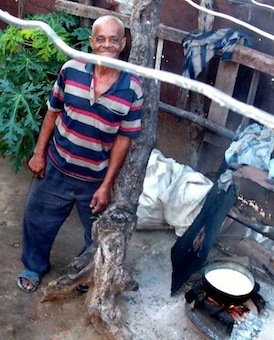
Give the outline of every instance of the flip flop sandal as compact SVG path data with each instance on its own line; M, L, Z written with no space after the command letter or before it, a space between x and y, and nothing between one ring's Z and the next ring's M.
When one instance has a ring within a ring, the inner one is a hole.
M86 284L81 284L77 286L76 289L81 292L84 293L88 292L89 286Z
M27 293L30 293L36 290L40 282L40 276L38 273L25 269L18 277L17 284L19 288L23 291ZM33 287L31 289L27 289L23 284L23 278L27 280L32 283Z

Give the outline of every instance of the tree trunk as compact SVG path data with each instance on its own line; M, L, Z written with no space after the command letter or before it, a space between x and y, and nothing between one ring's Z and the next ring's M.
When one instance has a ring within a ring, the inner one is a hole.
M124 267L124 263L128 242L136 227L136 213L139 197L142 191L143 180L145 175L146 165L151 151L155 145L160 87L154 80L142 79L145 96L142 112L142 132L139 138L133 139L127 156L116 180L112 194L112 199L111 203L94 224L92 232L94 243L85 253L71 263L69 273L50 283L45 291L43 300L50 300L65 295L80 283L90 282L90 286L86 302L91 322L97 331L108 339L131 339L132 335L122 321L119 307L116 303L116 298L122 291L138 289L138 284L132 278ZM144 66L153 67L153 57L155 53L155 39L159 23L159 18L163 0L136 0L131 18L131 32L132 38L129 62Z

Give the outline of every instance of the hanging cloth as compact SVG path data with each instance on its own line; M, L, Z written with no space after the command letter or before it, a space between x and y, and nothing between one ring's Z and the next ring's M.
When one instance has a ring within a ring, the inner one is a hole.
M185 57L185 61L183 71L183 76L193 79L197 77L206 66L206 65L220 49L222 53L221 60L230 60L232 56L236 43L242 38L244 39L244 45L251 46L251 43L247 35L239 32L232 29L218 29L220 30L211 31L199 34L193 38L183 43L184 53Z

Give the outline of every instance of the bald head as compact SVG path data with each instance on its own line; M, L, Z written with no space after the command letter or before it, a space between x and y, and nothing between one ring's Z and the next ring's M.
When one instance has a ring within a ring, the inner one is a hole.
M92 26L92 35L94 36L96 29L100 26L110 22L117 26L119 30L119 35L123 38L125 34L125 30L124 25L122 21L116 17L111 15L106 15L101 17L100 17L94 21L93 25Z
M114 58L118 58L121 52L124 48L126 44L125 30L123 24L121 20L115 17L110 15L106 15L99 18L94 22L92 29L92 35L89 39L91 48L95 54L106 56Z

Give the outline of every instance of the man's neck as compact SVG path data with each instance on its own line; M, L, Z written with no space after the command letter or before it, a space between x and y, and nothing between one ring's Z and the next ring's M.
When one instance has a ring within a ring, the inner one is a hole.
M96 64L94 72L95 76L99 77L102 76L107 76L105 75L116 77L120 74L120 71L118 70L103 66L97 65Z

